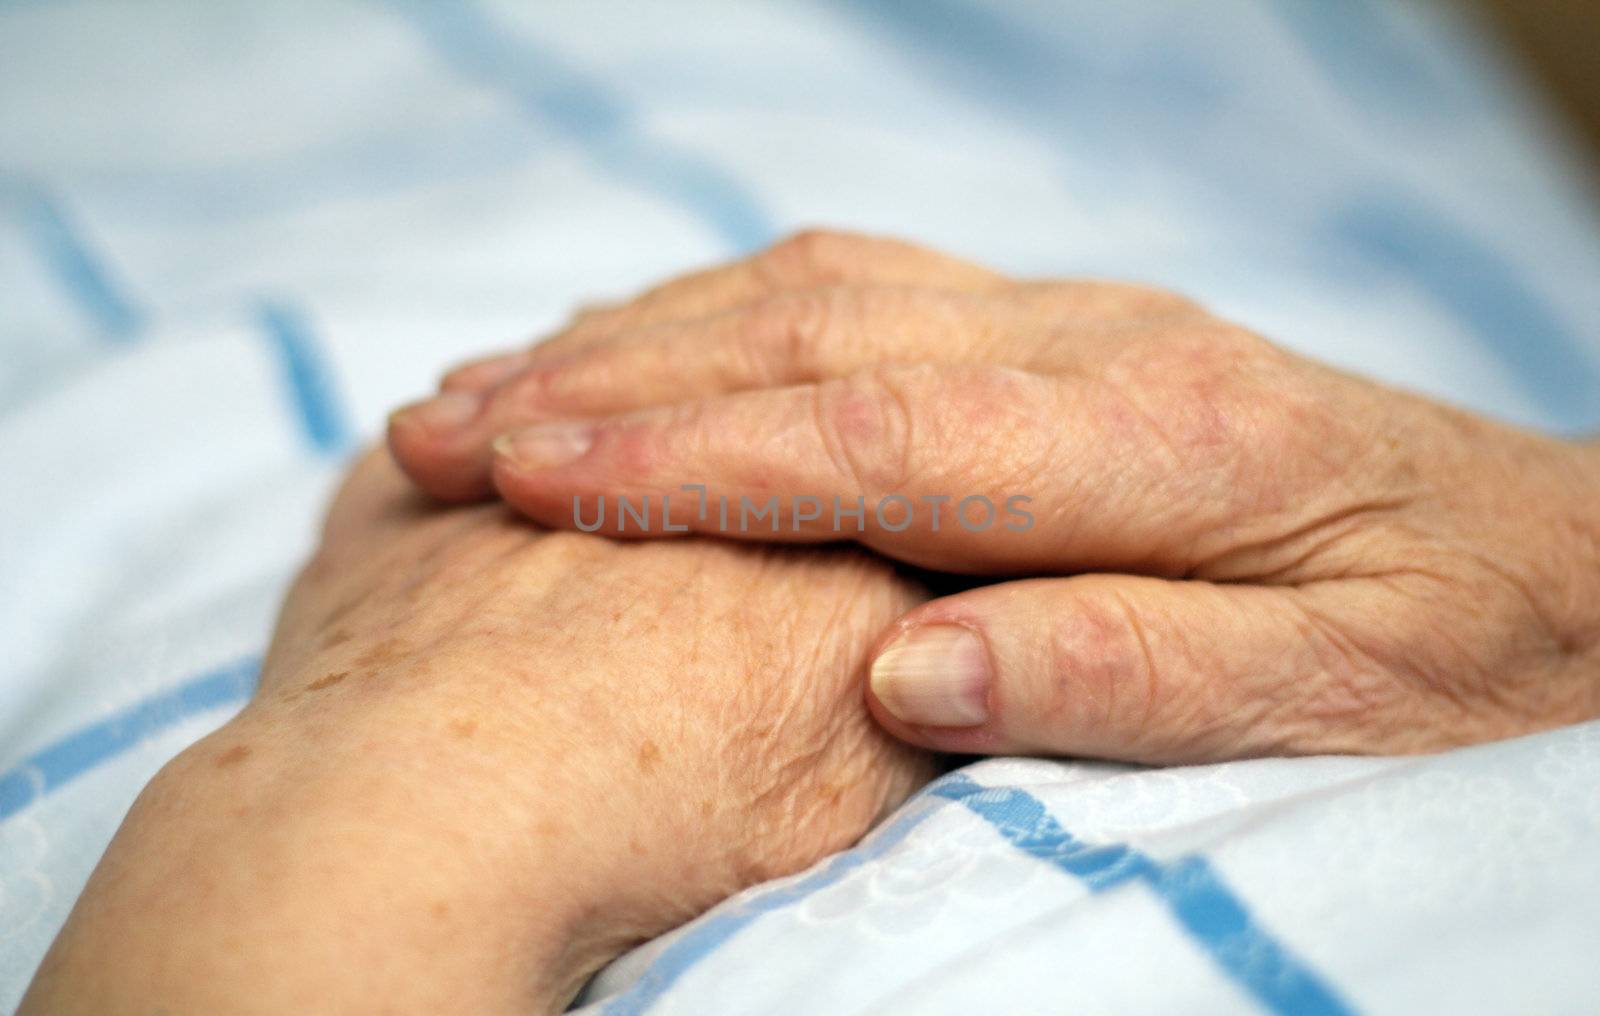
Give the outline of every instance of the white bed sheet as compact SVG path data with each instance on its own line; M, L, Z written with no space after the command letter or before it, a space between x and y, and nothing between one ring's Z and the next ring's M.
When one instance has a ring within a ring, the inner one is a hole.
M1022 273L1129 276L1183 289L1294 348L1520 422L1570 432L1600 426L1600 223L1574 156L1469 28L1427 4L1358 2L785 4L112 3L12 1L0 7L0 930L0 1009L13 1004L134 793L164 760L232 713L248 693L276 604L343 458L449 362L554 326L578 300L623 294L686 265L742 254L802 225L833 224L910 236ZM1276 761L1163 771L996 759L923 793L865 844L795 879L758 888L614 965L585 999L605 1012L1594 1011L1600 988L1600 728L1593 724L1425 759Z

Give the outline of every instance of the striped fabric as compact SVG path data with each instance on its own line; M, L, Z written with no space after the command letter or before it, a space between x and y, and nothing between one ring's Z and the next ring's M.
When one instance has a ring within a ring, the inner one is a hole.
M248 694L275 607L343 460L395 403L424 391L444 364L551 328L579 301L619 295L694 264L743 254L803 225L832 224L920 239L1022 274L1122 276L1182 289L1292 348L1506 418L1567 433L1600 428L1600 218L1576 158L1474 29L1422 0L1208 0L1207 4L944 0L683 3L151 2L0 0L0 721L0 1009L13 1005L128 803L161 762L230 715ZM616 963L591 985L585 1004L610 1012L1581 1012L1600 999L1600 724L1429 758L1279 760L1175 770L995 759L929 787L865 843L795 878L757 888Z

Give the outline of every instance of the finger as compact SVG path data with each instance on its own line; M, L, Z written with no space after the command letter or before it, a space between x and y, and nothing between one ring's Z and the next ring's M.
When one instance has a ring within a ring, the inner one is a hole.
M611 413L754 388L799 384L839 377L874 365L916 363L979 363L1051 372L1083 366L1151 337L1159 326L1167 336L1206 327L1208 318L1191 303L1166 293L1113 283L1071 282L1018 288L1000 296L906 286L840 286L787 292L705 318L671 322L626 332L594 344L555 363L527 364L490 394L466 441L488 440L530 417ZM502 370L500 360L482 369Z
M967 362L1058 372L1105 361L1140 342L1202 332L1214 323L1193 304L1173 294L1115 283L1086 281L1023 286L998 296L909 287L835 287L787 292L704 319L671 322L626 332L557 359L499 357L463 367L464 381L501 376L478 404L454 394L453 375L445 380L452 392L396 421L390 437L397 458L419 486L445 498L464 487L479 493L490 464L489 444L510 429L553 419L611 414L730 392L824 380L880 364Z
M485 439L479 436L489 397L501 386L532 368L560 366L563 357L537 345L526 349L506 351L468 362L451 369L441 378L439 395L403 406L390 414L386 428L386 442L392 459L414 483L435 498L455 502L480 500L493 492L489 477L490 454ZM602 342L603 333L590 333L568 347L573 350ZM521 420L528 423L550 418L552 414L530 409Z
M1160 764L1208 762L1249 756L1343 752L1377 744L1401 752L1424 748L1415 731L1395 720L1418 715L1420 693L1384 674L1381 662L1361 655L1317 620L1315 592L1108 575L1021 581L975 589L917 607L896 623L872 663L868 706L888 731L914 744L957 753L1088 756ZM1367 587L1362 594L1381 599L1384 593Z
M495 442L495 484L507 501L548 526L585 529L598 516L602 531L619 535L664 535L669 524L735 538L800 541L851 539L910 563L953 571L1000 573L1111 571L1223 578L1247 557L1259 575L1291 571L1311 554L1338 554L1337 539L1358 525L1377 524L1395 505L1365 499L1338 479L1355 460L1398 472L1404 453L1371 444L1372 409L1358 390L1304 370L1267 346L1232 351L1144 350L1057 376L975 365L880 367L816 384L738 393L618 416L561 422L511 432ZM703 486L706 503L731 510L641 525L638 508L652 503L659 514L690 484ZM636 512L632 527L618 512L625 496ZM778 500L777 518L761 510Z
M514 432L496 443L495 481L506 500L545 525L567 528L595 523L614 535L664 535L667 524L735 538L806 541L853 539L904 561L935 568L996 573L1054 570L1125 570L1162 574L1187 572L1214 543L1201 538L1244 515L1258 492L1239 484L1227 461L1238 449L1206 430L1181 454L1111 387L1088 377L1051 378L1006 368L923 366L875 369L815 385L741 393L595 421L573 421ZM686 484L704 485L707 504L720 510L666 519L669 495L683 512ZM646 529L636 515L641 504L654 508L658 521ZM1248 538L1248 526L1232 525L1230 536ZM621 516L622 497L636 510L632 519ZM776 518L759 510L776 499Z
M906 506L896 499L883 506L882 520L871 510L887 495L908 499L942 492L961 472L965 489L988 494L1009 484L1001 472L993 469L995 446L1049 440L1043 430L1022 424L1028 413L1055 415L1058 401L1051 380L1002 367L883 368L824 383L747 392L591 421L572 421L517 431L496 442L495 484L506 501L543 524L623 535L670 535L680 528L741 538L806 542L854 539L920 565L943 566L980 554L986 563L1022 555L994 509L982 530L953 536L955 502L923 504L941 512L939 533L896 531ZM978 434L956 421L989 415L989 428ZM640 525L638 507L654 512L654 524ZM703 485L705 497L685 493L684 485Z
M815 229L799 233L754 256L673 280L625 304L592 307L561 333L526 350L475 361L447 373L439 396L401 408L390 416L387 435L392 454L412 479L435 497L455 501L480 499L490 493L488 445L475 433L463 436L461 431L483 411L482 397L524 368L559 366L571 357L622 331L713 315L785 291L826 286L875 284L987 291L1009 284L1004 276L953 257L896 240ZM530 423L550 415L533 409L518 422Z
M690 323L677 322L633 332L557 363L531 365L484 396L480 406L462 405L462 416L449 415L458 398L453 394L424 409L425 427L399 421L392 432L396 457L420 486L446 495L475 471L488 475L490 443L502 433L542 421L600 416L748 389L790 385L844 375L876 363L937 362L987 362L1005 365L1027 359L1027 321L1009 319L1004 310L964 295L925 290L838 288L782 295L739 310Z

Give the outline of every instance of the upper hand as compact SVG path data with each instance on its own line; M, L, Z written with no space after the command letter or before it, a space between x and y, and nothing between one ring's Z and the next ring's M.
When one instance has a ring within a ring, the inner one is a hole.
M1170 293L1108 283L1022 283L902 243L809 233L746 261L672 282L631 303L590 313L550 343L471 366L446 377L447 398L397 414L389 434L394 454L418 484L442 497L476 497L491 489L546 526L573 527L575 496L590 521L602 494L612 498L605 530L617 529L616 496L675 495L673 522L748 540L837 540L833 517L724 529L715 510L699 519L680 485L704 483L712 500L807 495L867 505L861 533L845 515L845 536L904 560L953 571L1054 576L982 587L917 607L896 623L873 668L874 710L890 730L915 743L961 751L1081 754L1160 762L1274 753L1419 751L1539 729L1600 713L1600 450L1513 429L1302 360ZM936 533L925 496L1031 497L1027 530L953 525L950 501ZM913 525L897 531L904 506L891 506L886 527L871 509L887 494L906 495L918 508Z

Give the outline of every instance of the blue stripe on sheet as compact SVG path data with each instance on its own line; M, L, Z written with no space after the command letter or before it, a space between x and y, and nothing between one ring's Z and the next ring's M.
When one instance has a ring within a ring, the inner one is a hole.
M1333 241L1354 249L1369 263L1397 274L1454 314L1511 373L1548 416L1552 424L1575 433L1600 424L1600 357L1540 298L1514 264L1461 227L1428 210L1419 202L1373 190L1353 197L1334 212L1324 228Z
M693 924L686 933L663 951L632 986L604 1003L603 1016L635 1016L648 1010L686 971L760 916L794 904L835 883L851 871L889 851L935 810L925 805L907 807L901 814L861 845L837 855L819 871L784 886L758 894L729 911L710 915Z
M926 787L903 813L863 845L837 856L818 872L790 884L753 896L732 910L703 918L657 957L631 987L604 1003L603 1016L632 1016L647 1011L682 975L759 917L800 902L896 846L934 810L921 803L932 797L962 804L1022 852L1081 880L1093 892L1102 892L1133 881L1151 887L1183 929L1228 976L1274 1013L1336 1016L1353 1011L1323 979L1254 920L1246 906L1202 857L1188 856L1162 863L1122 844L1089 845L1067 833L1036 797L1019 788L987 788L961 773L953 773Z
M582 148L607 173L629 185L671 201L700 219L737 252L750 251L772 240L776 226L755 196L743 183L707 159L663 140L644 136L626 103L597 80L584 76L521 32L496 23L476 5L468 2L443 4L403 0L391 0L391 6L404 12L438 54L460 72L511 98L523 115L553 129Z
M101 764L133 748L150 737L194 716L241 703L250 695L256 683L260 660L253 657L230 663L135 704L102 721L80 729L24 759L18 766L0 775L0 820L6 819Z
M256 306L256 317L260 330L270 343L281 365L284 379L305 439L313 450L324 455L338 454L348 448L352 441L351 430L340 402L331 368L305 314L297 306L281 301L264 301Z
M89 320L101 336L109 340L122 341L133 338L141 327L145 316L122 286L107 261L78 226L62 204L36 186L23 185L14 196L20 225L40 257L69 299Z
M1323 979L1253 919L1248 909L1203 857L1187 856L1163 863L1121 844L1091 845L1078 840L1063 828L1036 797L1018 788L987 788L958 773L934 785L932 794L964 804L1020 850L1081 880L1093 892L1103 892L1133 880L1151 887L1185 931L1226 974L1274 1014L1343 1014L1353 1011Z

